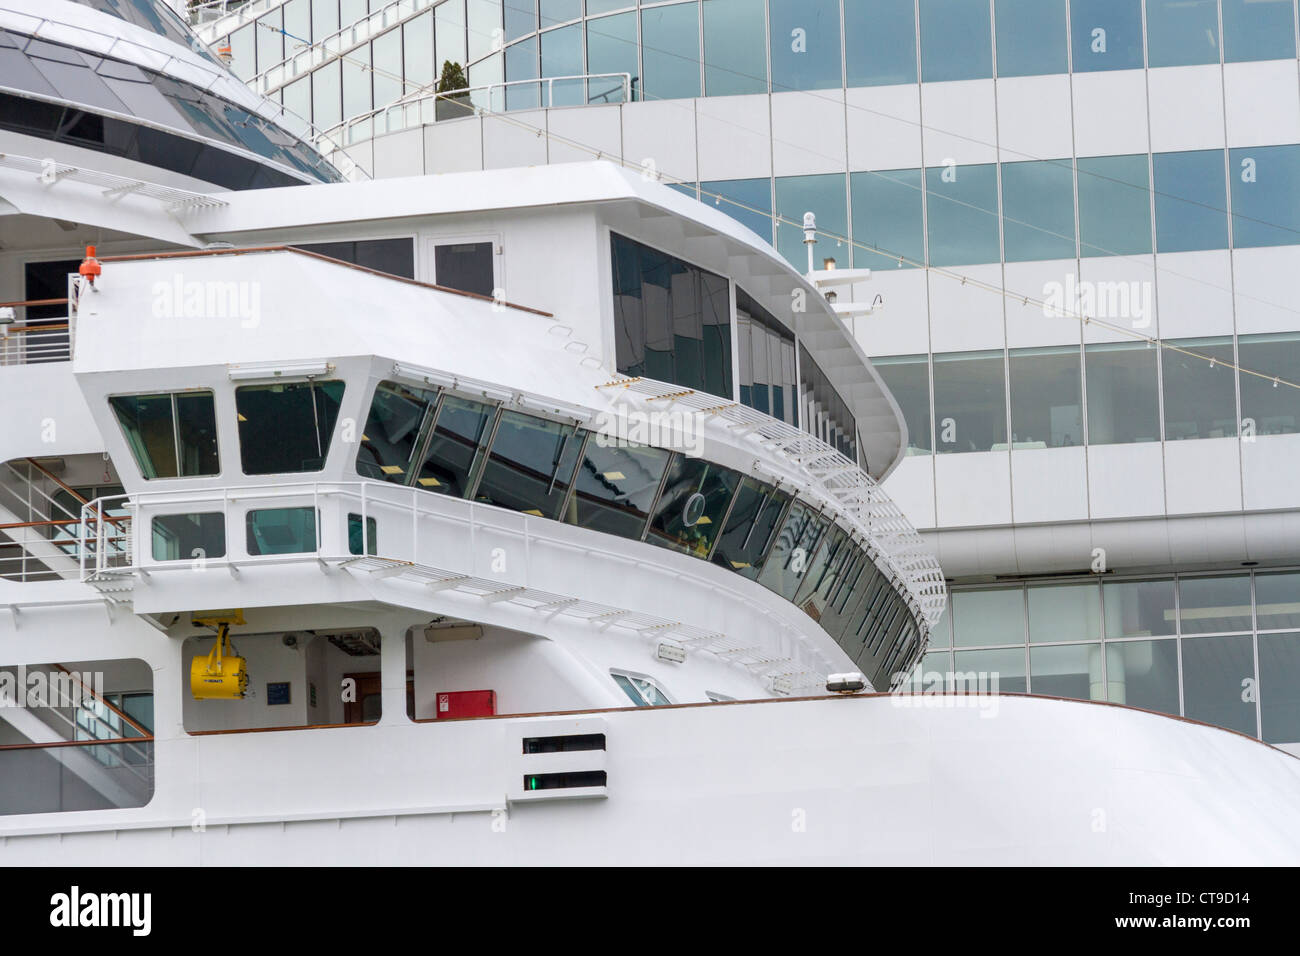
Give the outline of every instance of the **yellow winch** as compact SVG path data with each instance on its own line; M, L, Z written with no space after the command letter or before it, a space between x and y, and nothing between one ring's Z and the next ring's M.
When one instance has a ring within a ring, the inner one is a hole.
M192 618L193 625L213 627L217 629L217 640L207 657L196 655L191 664L191 690L195 699L244 699L248 684L246 659L235 655L229 636L229 629L232 624L242 625L244 621L240 610L211 613L201 617L197 615Z

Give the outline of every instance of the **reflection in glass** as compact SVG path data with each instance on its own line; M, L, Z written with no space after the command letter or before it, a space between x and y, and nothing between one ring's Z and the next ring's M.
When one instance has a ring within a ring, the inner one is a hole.
M496 415L495 407L482 403L449 395L443 397L416 482L421 488L456 497L468 497L490 434L490 427Z
M235 390L242 467L245 475L256 475L321 471L324 467L344 391L343 381L283 383L240 387Z
M992 41L989 3L985 0L920 0L921 56L922 81L929 82L992 78Z
M1066 0L995 0L997 72L1002 77L1041 75L1067 72L1066 13Z
M1255 578L1256 625L1260 630L1300 628L1300 572L1258 573Z
M646 541L701 558L707 558L722 524L740 478L738 473L698 458L677 454L670 465L650 525Z
M1279 145L1230 149L1229 166L1233 213L1233 245L1238 248L1298 244L1300 240L1300 145Z
M1144 154L1131 156L1081 157L1077 159L1080 243L1082 256L1132 255L1151 252L1151 217L1149 203L1147 158Z
M954 647L1006 644L1025 644L1025 606L1023 589L1017 587L977 591L954 591L950 598L954 628Z
M633 90L639 90L639 79L636 12L631 12L586 22L587 70L588 74L627 73L632 78ZM590 81L588 92L590 102L624 102L625 95L621 82L613 78Z
M1006 409L1004 359L1001 351L937 353L933 358L935 432L937 453L963 453L1006 449Z
M1300 431L1300 391L1294 388L1277 387L1270 379L1243 373L1239 375L1243 432L1248 426L1258 435L1294 434ZM1239 367L1268 376L1278 376L1294 383L1300 364L1300 332L1286 332L1243 336L1238 337Z
M899 356L873 357L871 363L900 407L908 430L907 455L929 454L932 448L931 435L929 356L924 354Z
M548 421L513 411L502 413L475 496L477 500L548 519L558 519L577 464L583 437L574 426Z
M1002 167L1002 183L1005 259L1009 262L1075 258L1074 178L1072 166L1069 160L1005 163Z
M540 38L541 46L541 77L573 77L582 75L582 24L573 24L562 28L543 33ZM583 81L578 78L552 82L545 91L543 103L549 106L561 106L580 105L587 101Z
M771 180L766 178L755 179L701 182L701 201L710 204L738 221L750 229L766 242L771 243L773 235Z
M313 552L317 549L319 515L312 507L292 507L251 511L246 514L246 548L249 555L270 555Z
M1224 176L1224 155L1221 149L1154 154L1153 161L1157 241L1156 248L1158 252L1176 252L1228 248L1228 234Z
M327 130L339 124L342 120L341 87L341 61L336 61L325 65L311 72L312 90L312 110L311 121L318 129Z
M466 48L466 31L465 0L445 0L434 8L435 28L436 72L440 74L443 64L448 61L464 65L467 61Z
M815 619L820 619L829 592L838 576L843 570L854 548L849 534L837 525L832 525L824 535L808 566L807 570L793 601Z
M1110 643L1106 644L1107 700L1114 703L1175 715L1179 715L1179 683L1177 642L1172 640Z
M661 449L613 444L615 439L592 435L587 445L578 475L573 503L565 512L563 520L581 527L638 540L642 537L650 511L655 501L671 453Z
M377 530L377 520L373 517L367 517L363 525L360 514L351 513L347 515L348 527L349 554L358 555L364 554L373 555L378 553Z
M1093 643L1030 648L1031 693L1039 695L1089 700L1104 700L1100 643Z
M1145 581L1107 581L1103 583L1103 600L1105 605L1106 637L1111 638L1172 635L1175 631L1175 582L1171 579Z
M1181 641L1182 653L1184 716L1256 737L1257 726L1254 696L1243 692L1256 679L1252 641L1249 635L1187 639Z
M404 76L407 82L417 88L426 88L431 86L436 78L434 59L433 15L431 11L427 11L403 25Z
M737 288L737 313L740 375L739 390L741 403L789 424L797 424L796 391L795 344L793 335L779 325L776 319L741 289Z
M1221 0L1223 30L1224 58L1226 62L1233 62L1295 58L1296 52L1292 0Z
M1072 67L1075 72L1134 69L1144 67L1143 44L1142 0L1071 0L1070 7L1072 46Z
M1148 67L1161 67L1219 63L1220 59L1218 37L1218 0L1146 0Z
M537 0L504 0L504 41L509 43L526 35L537 32L538 28Z
M357 460L357 472L365 477L402 484L409 484L416 455L422 448L428 425L436 408L437 393L384 381L377 387L361 439Z
M930 264L936 266L963 265L1000 262L998 214L997 169L994 163L974 166L934 167L926 169L926 180L929 251Z
M155 516L152 520L152 555L155 560L168 560L220 558L226 554L224 513L219 512L205 512Z
M801 225L805 212L815 213L819 233L813 254L815 268L822 269L827 258L835 258L840 265L850 262L850 250L841 242L826 235L848 236L848 219L845 175L840 173L775 178L775 212L783 221L777 221L777 249L801 274L807 270L807 254Z
M1027 349L1014 349L1009 352L1012 448L1074 447L1083 442L1081 374L1081 357L1078 345Z
M918 79L916 56L915 13L915 0L844 0L845 35L851 40L846 45L846 87L858 87L917 83Z
M696 3L687 3L641 10L643 75L642 89L646 98L652 100L687 98L700 96L700 62L698 8Z
M1251 585L1249 576L1244 574L1220 577L1183 577L1179 582L1179 601L1181 634L1188 634L1248 631L1252 629Z
M220 472L213 394L205 390L184 393L110 397L109 402L122 428L125 439L145 479L214 475Z
M704 37L705 95L716 96L767 92L766 60L766 37L764 27L764 0L704 0L702 7Z
M386 106L402 97L404 90L404 81L399 77L407 77L402 61L402 32L395 28L376 37L371 46L373 61L380 68L373 73L374 103L376 108Z
M512 110L536 108L545 105L542 100L541 85L537 83L519 82L536 79L539 75L538 52L538 38L533 36L508 46L505 51L505 82L519 84L505 88L505 109Z
M770 547L775 540L778 525L790 497L771 486L747 477L741 483L730 515L714 549L713 562L728 568L752 580L757 578Z
M797 90L833 89L842 87L839 0L769 0L772 88L774 92Z
M905 169L876 172L856 172L850 174L854 244L853 267L874 269L913 268L924 262L924 222L922 196L921 169Z
M814 552L827 528L827 522L801 502L796 501L791 507L758 581L787 600L792 600L806 572Z
M481 59L499 48L503 21L502 0L466 0L468 47L468 61L472 62Z
M1074 641L1094 641L1101 637L1101 621L1100 590L1098 584L1090 582L1074 584L1033 585L1028 588L1029 638L1031 643Z
M951 689L959 693L993 692L1004 693L1024 693L1028 690L1025 676L1025 651L1023 647L1002 650L956 651L951 683Z
M1087 345L1085 349L1088 425L1088 441L1093 444L1111 444L1159 441L1161 436L1158 409L1157 350L1144 343L1121 342Z
M1259 639L1261 734L1265 743L1300 743L1300 633L1261 635Z
M1166 348L1161 353L1164 395L1165 440L1207 438L1235 437L1237 433L1235 382L1232 367L1234 351L1231 337L1171 340L1166 344L1189 350L1200 358Z

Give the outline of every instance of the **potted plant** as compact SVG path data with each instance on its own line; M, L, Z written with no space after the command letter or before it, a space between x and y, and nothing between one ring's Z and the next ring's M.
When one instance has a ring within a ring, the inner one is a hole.
M437 94L435 116L437 121L474 114L474 108L471 104L467 90L469 85L461 65L452 61L445 61L443 65L441 75L436 87Z

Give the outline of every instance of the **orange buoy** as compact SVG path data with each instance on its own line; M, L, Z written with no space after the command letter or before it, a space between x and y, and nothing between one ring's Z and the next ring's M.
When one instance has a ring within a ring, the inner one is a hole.
M95 257L96 247L89 244L86 248L86 257L80 265L79 269L79 273L83 278L87 279L92 286L98 276L102 274L102 266Z

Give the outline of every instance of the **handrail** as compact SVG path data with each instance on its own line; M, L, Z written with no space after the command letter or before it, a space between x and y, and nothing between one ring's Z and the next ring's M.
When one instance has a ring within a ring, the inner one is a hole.
M96 693L92 687L88 687L76 674L60 664L56 663L53 666L64 673L69 675L84 691L114 713L143 736L151 736L151 732L138 723L123 711ZM140 738L127 738L131 740Z
M126 744L154 743L155 739L152 735L147 738L120 738L56 741L40 743L35 742L29 743L5 744L0 745L0 751L42 749L51 749L67 747L85 747Z
M53 305L64 305L68 304L69 299L65 298L55 298L28 300L20 300L4 302L0 302L0 308L11 307L29 307Z

